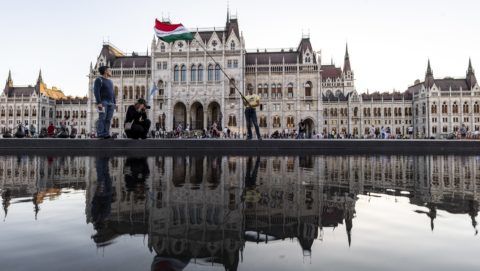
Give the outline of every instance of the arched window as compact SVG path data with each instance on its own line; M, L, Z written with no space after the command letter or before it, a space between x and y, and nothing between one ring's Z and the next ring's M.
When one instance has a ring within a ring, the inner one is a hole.
M145 86L141 86L141 96L140 94L141 98L146 98L146 87Z
M174 68L174 82L178 82L179 80L179 69L178 65L175 65Z
M235 94L235 79L232 78L230 81L230 90L229 94L230 96L234 96Z
M20 107L17 107L17 117L20 117L21 115L21 111Z
M354 110L354 117L358 117L358 107L355 107Z
M136 86L135 93L135 99L139 99L140 97L140 87L138 86Z
M123 96L122 94L124 101L127 97L128 90L127 86L124 86L123 91Z
M288 98L293 98L293 84L291 83L289 83L287 87L287 92Z
M213 79L213 75L214 69L212 64L211 63L208 67L208 73L207 78L208 76L208 81L213 81L214 77Z
M263 96L264 98L268 98L268 86L269 88L268 84L264 84L263 92Z
M425 115L426 113L426 105L424 102L422 105L422 114Z
M165 45L166 44L162 43L161 42L160 49L161 52L165 52L166 48L165 49Z
M118 93L119 91L118 86L115 86L114 89L114 93L116 101L118 98Z
M259 120L259 127L261 127L266 128L267 126L267 120L266 116L261 116Z
M230 48L233 52L235 50L235 46L236 46L234 41L232 40L230 44Z
M204 78L204 70L202 65L200 64L198 67L198 80L199 82L203 82Z
M261 96L263 93L263 88L262 84L259 84L257 90L257 94Z
M234 115L230 115L229 118L228 126L232 127L236 127L237 125L236 116Z
M468 114L469 112L469 106L467 102L465 102L463 106L463 112L464 114Z
M186 67L187 66L183 65L181 67L181 82L185 82L186 80Z
M294 128L295 124L294 122L294 118L293 116L289 116L288 118L287 116L287 128L292 129L290 128ZM327 110L326 112L328 112Z
M277 93L276 91L277 95L277 99L281 99L282 97L282 86L281 84L277 84Z
M24 110L24 116L27 117L28 117L29 113L28 107L27 106Z
M161 80L159 80L158 84L159 92L159 96L163 96L164 94L164 82Z
M41 112L41 117L45 117L46 113L45 107L42 107Z
M215 81L220 81L220 66L217 64L215 67Z
M271 87L271 95L272 99L276 99L277 98L276 95L276 90L277 92L276 88L276 84L272 84Z
M50 108L49 113L49 118L53 118L53 110L54 109Z
M307 97L311 97L312 95L312 83L309 81L305 83L305 96Z
M475 102L474 107L474 113L480 113L480 107L478 103L479 102Z
M431 107L431 112L432 114L436 114L437 112L437 106L434 102Z
M35 106L32 110L32 116L35 117L36 117L37 114Z
M133 87L131 86L129 86L129 94L128 92L129 96L129 99L133 99Z
M1 116L4 117L6 113L5 109L3 106L1 109Z
M274 116L273 119L273 128L280 128L281 126L281 121L279 116Z
M191 68L191 76L190 81L193 82L198 81L196 80L197 76L197 70L195 65L192 65Z
M454 114L458 114L458 104L455 102L454 101L452 108L453 115Z
M446 102L443 102L442 107L442 114L447 114L448 112L448 107Z

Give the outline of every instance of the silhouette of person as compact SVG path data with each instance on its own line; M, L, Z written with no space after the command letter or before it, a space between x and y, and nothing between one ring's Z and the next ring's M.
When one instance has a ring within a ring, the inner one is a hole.
M109 157L100 157L96 159L97 182L97 186L92 200L91 211L92 221L94 228L98 231L104 228L105 224L105 220L107 219L111 212L111 203L113 199L113 193L112 182L111 177L109 171ZM95 239L95 235L93 238Z
M145 195L146 187L145 183L150 174L149 166L146 157L128 157L125 163L125 169L124 173L125 185L127 192L134 192L134 201L143 200L145 199Z
M255 186L256 186L256 180L259 167L260 163L260 157L257 157L255 164L255 166L252 171L253 157L249 157L247 161L247 167L245 179L245 185L247 188L251 188Z

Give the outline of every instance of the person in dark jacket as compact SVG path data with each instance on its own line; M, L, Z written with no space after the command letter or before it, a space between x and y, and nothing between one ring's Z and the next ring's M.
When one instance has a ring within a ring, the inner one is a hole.
M95 80L93 89L94 93L95 101L99 115L97 126L97 138L109 139L111 138L110 131L111 122L115 108L116 103L113 82L108 78L112 76L109 67L105 66L101 66L98 70L101 76Z
M125 120L125 132L128 138L135 139L146 139L151 125L151 121L147 117L146 111L149 107L144 99L139 99L135 104L128 107Z

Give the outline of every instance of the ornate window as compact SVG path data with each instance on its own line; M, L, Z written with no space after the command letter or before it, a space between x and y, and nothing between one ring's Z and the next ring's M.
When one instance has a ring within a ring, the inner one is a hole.
M479 102L475 102L474 107L474 113L480 113L480 107L478 103Z
M203 82L204 78L204 70L202 65L200 63L198 66L198 75L197 79L199 82Z
M24 116L27 117L28 117L29 113L28 107L27 106L24 110Z
M5 109L3 106L1 109L1 116L4 117L6 113Z
M267 126L267 120L266 116L261 116L259 120L259 127L261 127L266 128Z
M279 116L274 116L273 119L273 128L280 128L281 126L281 121Z
M293 116L288 116L287 119L287 128L289 128L290 129L295 127L294 118ZM327 112L329 111L326 109L325 109L324 113Z
M178 65L175 65L174 68L174 82L178 82L179 80L179 69Z
M213 75L214 69L212 64L211 63L208 67L208 81L213 81L214 77L213 79Z
M287 92L288 98L293 98L293 84L291 83L289 83L287 87Z
M159 92L159 96L164 96L164 82L161 80L159 80L158 85Z
M186 82L186 67L187 66L183 65L181 67L181 82Z
M230 96L234 96L235 94L236 89L235 88L235 79L231 79L230 82L230 90L229 94Z
M358 117L358 107L355 107L354 110L354 117Z
M455 101L452 106L452 110L453 114L458 114L458 105Z
M229 117L228 126L235 127L237 126L236 116L234 115L230 115Z
M129 86L129 91L128 96L129 94L129 99L133 99L133 87L131 86Z
M140 87L138 86L136 86L135 91L135 99L139 99L140 97Z
M232 40L230 44L230 48L233 52L235 50L235 46L236 46L235 42Z
M263 93L263 98L267 99L268 97L268 86L269 88L268 84L264 84Z
M463 106L463 112L464 114L468 114L469 112L469 106L467 102L465 102Z
M197 70L195 65L193 65L191 66L191 70L190 72L191 76L190 81L194 82L198 80L196 80L197 76Z
M312 83L309 81L305 83L305 97L311 97L312 95Z
M165 44L163 43L161 43L160 48L160 50L162 53L165 52L166 48L165 49Z
M220 66L217 64L215 67L215 81L220 81L221 76L220 75Z
M432 114L436 114L437 112L437 106L434 102L431 107L431 112Z
M128 90L127 86L124 86L123 91L123 99L125 100L127 98Z
M447 114L448 112L448 107L446 103L447 102L443 102L442 107L442 114Z
M146 87L145 86L141 86L141 98L146 98L147 97L146 94Z

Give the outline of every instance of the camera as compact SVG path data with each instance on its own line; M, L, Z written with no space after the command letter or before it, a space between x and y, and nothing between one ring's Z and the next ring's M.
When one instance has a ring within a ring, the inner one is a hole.
M151 109L151 106L145 106L146 109Z

